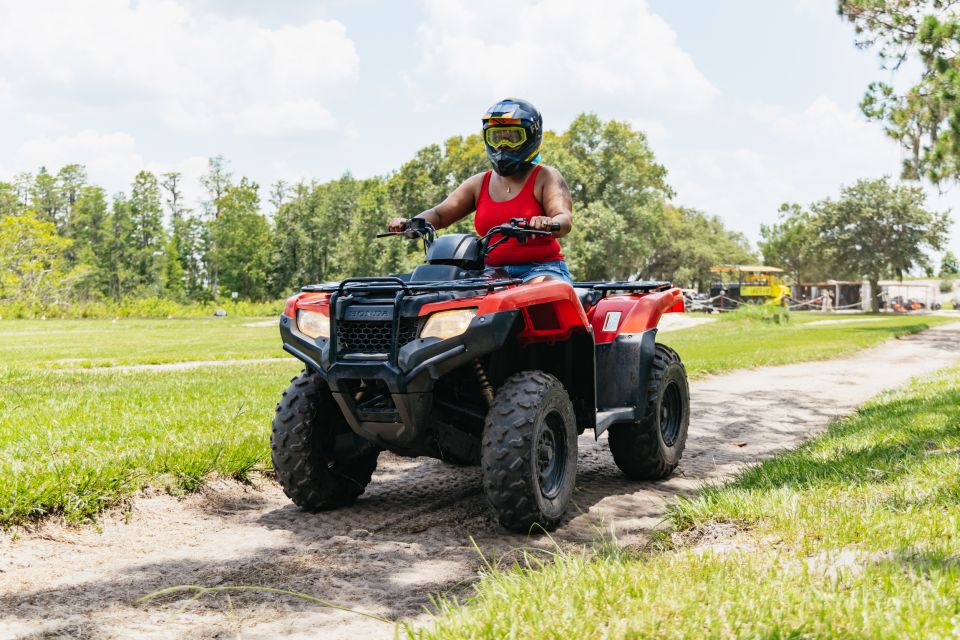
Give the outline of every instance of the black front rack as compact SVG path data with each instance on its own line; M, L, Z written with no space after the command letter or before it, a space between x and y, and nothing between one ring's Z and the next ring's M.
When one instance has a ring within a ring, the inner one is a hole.
M338 283L328 283L304 286L301 290L305 292L321 292L342 294L349 291L380 293L391 293L402 292L406 295L444 291L485 291L490 292L510 286L518 285L522 283L521 279L511 278L501 278L497 279L475 278L453 281L448 281L413 283L407 282L395 277L358 277L346 279Z
M329 355L331 364L336 361L338 351L337 326L344 316L345 305L340 303L342 298L344 303L349 305L353 295L370 293L391 295L394 310L392 314L390 336L390 348L386 358L390 365L397 365L400 329L400 304L405 297L418 294L444 291L491 292L521 283L520 279L494 279L475 278L451 282L439 282L409 283L399 277L381 277L349 278L340 282L306 286L301 289L305 292L323 292L330 293L329 305L331 310L330 319Z
M367 292L393 292L402 291L407 295L426 292L449 291L490 291L521 284L521 280L517 278L501 278L497 279L477 278L449 281L411 283L396 277L357 277L335 282L303 286L302 292L321 292L342 294L349 289ZM667 290L673 287L673 283L666 281L586 281L573 283L574 287L606 292L616 291L639 292L658 292Z

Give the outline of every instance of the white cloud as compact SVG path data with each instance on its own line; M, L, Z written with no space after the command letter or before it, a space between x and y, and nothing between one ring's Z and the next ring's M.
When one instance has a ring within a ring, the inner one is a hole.
M247 18L229 18L203 13L181 0L104 0L92 3L78 3L71 0L44 0L30 3L0 0L0 62L19 70L21 83L38 91L96 91L118 102L128 101L157 106L166 123L188 129L207 129L229 114L250 109L271 118L289 111L291 104L325 105L335 92L354 83L358 74L358 56L343 24L334 20L313 20L300 25L268 29ZM309 125L307 130L317 130L305 117L290 123L286 129ZM255 130L248 121L240 117L240 130Z
M121 189L144 164L142 156L136 152L134 138L128 134L119 132L102 134L89 128L76 134L53 137L44 136L26 141L19 148L15 157L15 166L22 168L35 168L43 166L52 172L69 163L83 162L92 181L116 189Z
M226 119L232 122L237 133L268 135L326 131L335 128L336 121L330 112L315 100L295 100L287 102L255 104L235 114L227 114Z
M15 101L12 84L4 78L0 76L0 113L11 109L15 106Z
M661 122L644 118L628 118L627 120L634 129L645 133L650 141L657 142L662 142L670 139L670 133L666 126Z
M420 27L421 60L417 85L445 86L436 99L447 102L460 98L490 102L510 94L528 97L535 102L569 104L572 96L580 95L591 110L603 104L624 113L637 113L650 108L698 110L706 108L719 91L700 73L690 57L677 45L675 33L663 19L651 13L645 0L606 0L602 2L582 2L578 0L525 0L511 3L508 11L490 10L487 6L463 0L425 0L426 22Z
M24 124L32 128L47 131L58 131L66 128L66 124L58 118L44 114L29 112L23 115Z
M163 173L176 171L183 175L182 186L185 201L189 207L197 206L204 196L198 180L207 170L208 158L193 156L172 162L146 162L138 149L134 137L124 132L102 133L89 129L73 134L33 138L21 144L14 155L14 168L33 171L42 166L55 173L64 165L79 162L85 166L90 183L103 186L110 195L121 191L129 192L129 186L137 172L148 169L159 177ZM16 171L10 170L2 173L11 175Z
M903 153L895 142L885 136L880 126L868 122L856 109L846 110L829 98L820 96L800 111L791 111L779 105L758 106L748 110L747 115L763 140L754 147L706 151L684 155L665 154L670 173L669 178L677 193L677 203L698 208L720 216L732 227L745 233L754 240L758 237L760 224L775 222L779 203L797 202L803 205L828 197L838 197L841 187L850 185L862 178L898 177ZM952 189L943 195L928 187L928 207L940 210L960 206L960 189ZM960 227L955 225L951 246L960 248Z

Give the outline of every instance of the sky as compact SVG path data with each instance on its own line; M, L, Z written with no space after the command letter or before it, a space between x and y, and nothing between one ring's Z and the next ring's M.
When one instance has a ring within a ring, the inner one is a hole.
M852 27L837 17L834 0L593 0L517 0L494 12L468 0L278 0L268 3L252 0L0 0L0 181L45 165L52 172L68 162L85 164L90 180L114 192L126 189L138 170L184 172L188 199L200 199L198 180L210 156L224 154L231 170L267 186L277 180L332 179L348 172L358 177L387 174L428 144L477 131L484 108L508 95L522 96L539 106L547 128L562 131L579 112L626 120L645 132L676 194L673 202L714 214L755 242L761 223L774 223L781 202L807 203L832 196L858 179L898 174L903 155L897 144L859 113L858 104L869 81L889 78L873 52L856 49ZM960 186L941 194L930 188L929 207L960 211ZM960 226L955 225L949 246L960 254Z

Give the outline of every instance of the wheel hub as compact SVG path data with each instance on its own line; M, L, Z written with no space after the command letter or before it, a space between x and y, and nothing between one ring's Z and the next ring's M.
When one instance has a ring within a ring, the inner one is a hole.
M682 411L681 393L679 387L672 381L665 389L661 400L660 413L660 429L664 444L669 447L674 446L679 438L680 428L682 420Z
M544 497L553 498L558 494L562 486L565 473L566 444L563 438L563 426L562 419L559 415L551 414L546 419L539 432L535 451L537 475L541 491Z

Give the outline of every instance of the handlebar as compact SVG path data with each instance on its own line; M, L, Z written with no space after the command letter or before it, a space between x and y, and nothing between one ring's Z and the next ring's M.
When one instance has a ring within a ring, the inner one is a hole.
M402 231L395 232L391 231L376 234L377 238L396 236L402 236L410 238L423 238L425 243L425 248L428 248L435 238L435 229L433 225L423 218L411 218L405 223Z
M535 236L552 236L561 230L561 224L553 223L549 226L549 230L533 229L528 227L529 221L524 218L512 218L508 223L490 228L481 240L482 254L486 255L496 247L511 238L516 238L519 243L526 243L529 238ZM376 234L377 238L396 236L402 236L410 238L423 238L426 250L431 245L435 238L435 229L433 225L423 218L412 218L405 221L403 231L390 231ZM496 235L503 236L491 244L491 240Z

